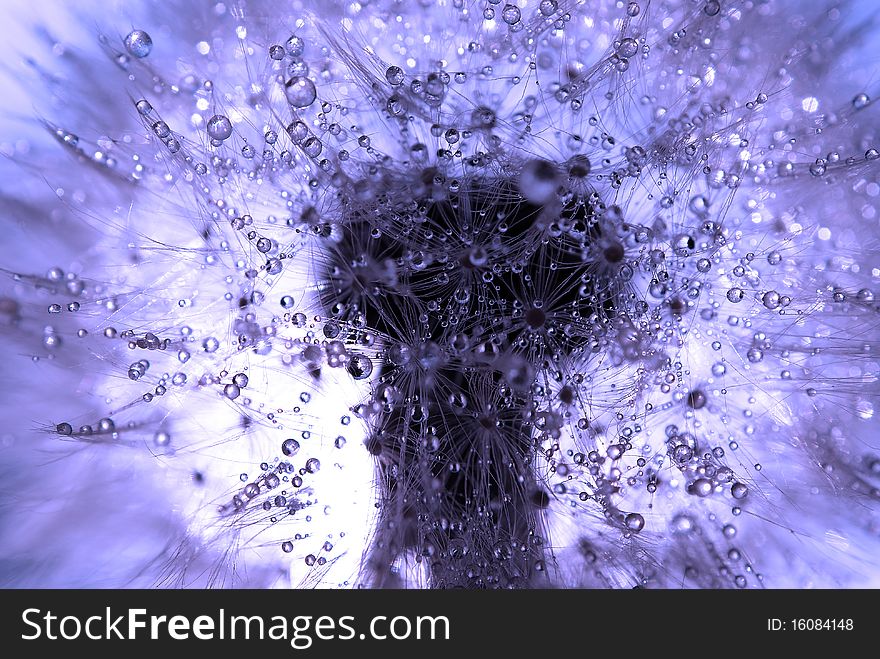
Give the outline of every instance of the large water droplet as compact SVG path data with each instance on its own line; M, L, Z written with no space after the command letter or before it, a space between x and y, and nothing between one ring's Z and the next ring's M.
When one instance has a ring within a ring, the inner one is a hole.
M137 58L143 58L148 56L152 49L153 43L149 34L142 30L134 30L125 37L124 42L125 47L129 54Z
M314 84L308 77L293 77L286 82L285 87L285 94L288 101L293 107L300 108L305 108L311 105L316 99L316 89Z

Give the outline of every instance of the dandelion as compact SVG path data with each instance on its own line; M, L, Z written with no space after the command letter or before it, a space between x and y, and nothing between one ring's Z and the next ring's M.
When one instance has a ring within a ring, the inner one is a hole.
M257 1L199 7L173 2L128 7L117 15L83 12L102 31L91 41L56 15L35 26L16 80L34 113L12 92L3 109L6 186L0 306L8 398L4 441L8 524L20 530L3 545L9 585L428 587L792 587L876 585L880 449L873 438L877 395L877 162L870 42L876 28L858 6L765 2L423 2L303 3L291 9Z

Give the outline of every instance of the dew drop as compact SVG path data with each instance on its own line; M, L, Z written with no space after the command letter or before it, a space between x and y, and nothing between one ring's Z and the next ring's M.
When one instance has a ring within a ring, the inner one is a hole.
M296 35L292 35L285 43L285 47L287 54L291 57L300 57L303 55L305 48L305 41L300 37Z
M362 355L352 355L348 363L347 368L350 375L356 380L362 380L368 378L373 370L373 365L372 361L369 357Z
M539 5L539 9L542 15L546 16L550 16L556 12L558 8L557 0L542 0Z
M285 83L285 95L290 105L296 108L305 108L311 105L316 99L316 88L313 82L307 77L292 77Z
M137 58L143 58L148 56L152 49L153 43L151 38L148 33L142 30L134 30L125 37L124 42L125 47L129 54Z
M743 291L738 288L731 288L726 295L727 299L731 302L736 303L740 302L743 298Z
M627 37L621 40L615 51L618 56L624 58L630 58L637 54L638 50L638 44L635 39Z
M303 143L302 148L306 155L314 158L321 154L323 150L323 143L316 137L313 136L306 139Z
M868 95L864 93L859 93L853 98L852 103L852 107L856 110L860 110L868 106L871 101Z
M745 498L748 494L748 487L744 484L740 482L737 482L732 485L731 490L731 494L734 499L740 500Z
M398 86L403 83L405 76L403 69L395 64L386 68L385 77L389 84L393 86Z
M636 533L640 531L644 528L645 522L644 517L638 513L630 513L625 516L624 522L627 529Z
M502 20L509 25L513 25L519 22L521 18L521 12L519 8L511 3L504 6L502 13Z
M773 310L780 306L780 296L778 292L774 291L766 291L762 296L762 302L764 306L768 309Z
M713 487L711 480L704 478L698 478L689 486L689 492L699 497L704 497L708 496L712 493Z
M232 133L232 125L229 119L223 115L213 115L208 121L206 126L208 135L213 139L222 141L228 139Z

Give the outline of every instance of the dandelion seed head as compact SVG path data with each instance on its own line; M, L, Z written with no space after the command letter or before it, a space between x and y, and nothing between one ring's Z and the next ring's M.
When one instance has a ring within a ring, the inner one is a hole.
M513 3L306 3L294 13L260 2L214 7L204 16L175 3L126 9L129 32L103 28L92 60L67 57L68 43L30 70L51 98L42 135L2 146L16 164L38 167L52 194L33 184L4 195L14 241L26 245L23 226L46 241L40 249L5 250L0 319L30 361L17 367L54 369L60 402L39 416L46 445L121 465L137 480L161 473L169 488L143 488L143 500L172 519L163 543L161 569L143 572L158 583L237 582L259 585L494 587L572 586L751 587L847 582L870 559L876 499L876 449L869 442L875 402L876 173L871 78L851 15L784 3L607 3L596 7L545 0ZM831 518L845 530L846 551L829 570L822 560ZM60 149L73 167L34 165ZM815 552L792 552L791 530L808 539ZM18 394L36 411L35 386ZM806 501L817 514L797 514Z

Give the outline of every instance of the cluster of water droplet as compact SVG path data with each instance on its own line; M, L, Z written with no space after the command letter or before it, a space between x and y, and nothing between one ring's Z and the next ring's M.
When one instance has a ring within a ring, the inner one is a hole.
M752 549L769 551L771 571L785 563L782 546L765 536L799 524L781 511L777 498L831 491L863 498L876 511L879 460L853 447L852 423L873 419L877 309L872 290L880 265L829 252L836 239L856 253L856 222L815 217L803 197L846 190L864 220L873 222L878 188L873 135L859 123L873 110L867 91L820 115L821 90L809 88L812 57L820 59L827 17L808 24L813 54L756 44L750 32L771 9L784 22L788 8L729 2L682 3L655 17L637 2L611 4L597 13L574 2L488 2L475 7L459 2L406 10L394 4L348 8L341 33L316 18L266 44L228 11L196 52L249 65L171 82L153 56L175 48L139 30L101 45L138 94L134 108L149 144L101 145L51 125L56 140L107 179L149 190L138 240L109 232L131 257L114 275L15 275L16 281L50 293L41 349L53 359L77 341L124 382L105 397L113 412L97 421L61 420L52 429L65 441L148 446L154 454L186 466L194 489L213 488L193 517L228 529L270 528L259 540L300 561L294 582L486 588L559 585L760 587L766 569ZM345 550L346 518L331 517L356 498L373 512L351 575L326 577ZM19 323L19 301L2 298L0 321ZM260 465L253 473L224 473L224 462ZM356 478L373 480L370 495L345 489ZM122 272L133 263L146 285L131 284ZM365 42L356 44L352 25L362 25ZM755 77L756 58L772 76Z

